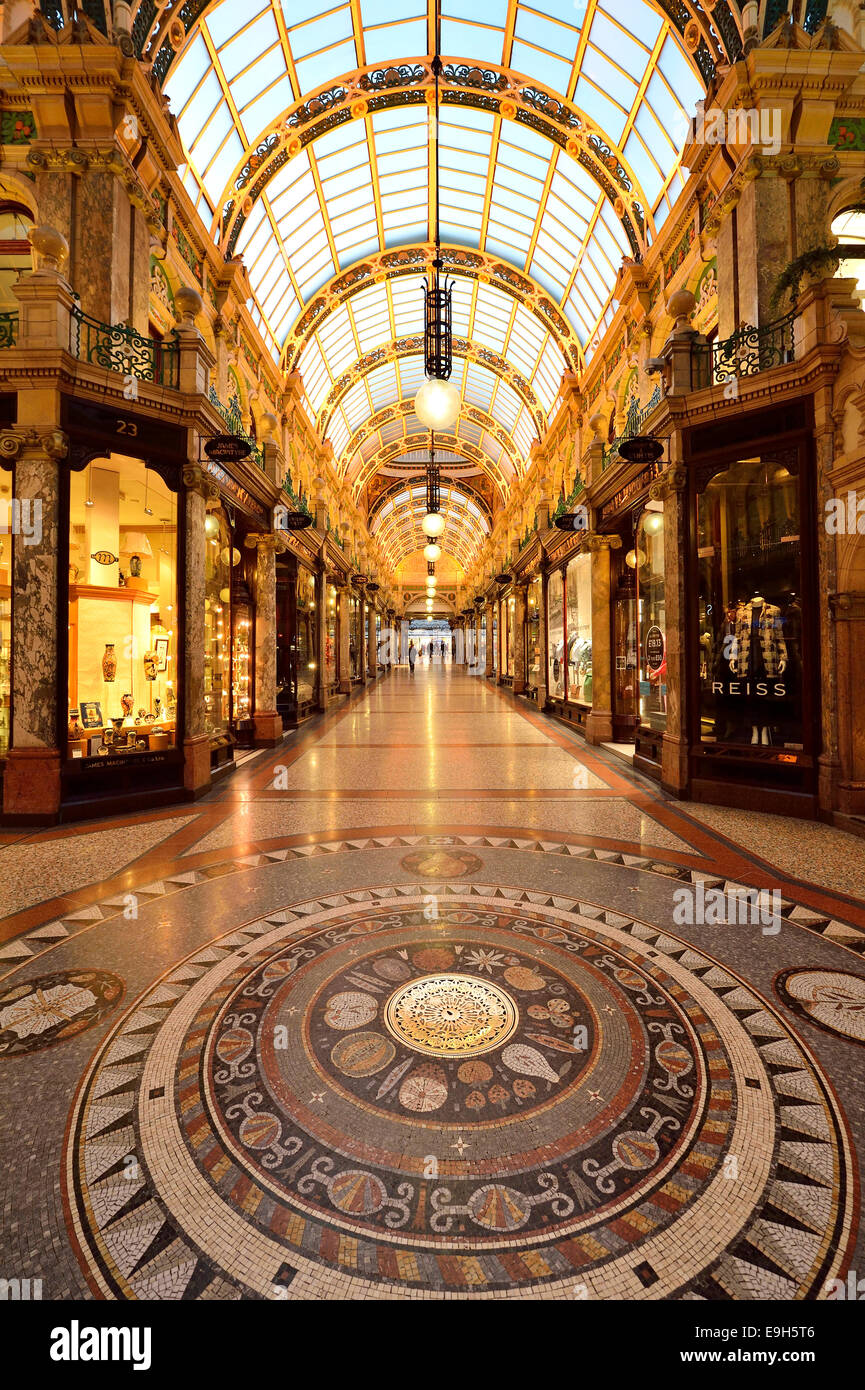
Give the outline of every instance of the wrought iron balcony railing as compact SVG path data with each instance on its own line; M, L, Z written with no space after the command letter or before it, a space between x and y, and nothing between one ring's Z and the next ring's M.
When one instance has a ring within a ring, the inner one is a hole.
M227 406L219 399L215 387L211 386L209 393L209 399L222 417L228 427L229 432L249 444L251 452L250 456L261 469L264 465L263 452L256 440L244 429L239 403L234 396Z
M793 361L795 357L794 325L796 314L792 312L781 319L758 328L745 324L727 338L695 349L703 369L698 378L705 385L722 385L737 378L753 375Z
M179 345L170 339L162 342L140 334L126 325L108 325L84 313L77 306L71 311L70 326L70 352L79 359L140 380L175 389L179 388Z
M14 346L16 341L19 320L18 311L0 312L0 349Z
M618 455L620 444L626 440L640 434L645 423L661 400L661 388L658 384L645 406L641 409L636 401L633 401L628 411L624 428L621 434L614 439L604 453L604 470L610 465Z

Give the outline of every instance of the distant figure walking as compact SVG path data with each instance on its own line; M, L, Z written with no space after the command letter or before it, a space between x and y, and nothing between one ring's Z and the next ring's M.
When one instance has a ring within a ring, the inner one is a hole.
M410 669L410 674L414 676L415 664L417 657L417 650L412 640L409 645L408 654L408 658Z

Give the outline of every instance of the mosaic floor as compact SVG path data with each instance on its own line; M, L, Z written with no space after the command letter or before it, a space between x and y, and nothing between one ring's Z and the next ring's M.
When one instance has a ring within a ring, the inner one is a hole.
M767 818L682 807L511 695L463 673L437 670L393 675L252 761L199 805L80 828L0 838L0 1178L3 1212L0 1276L43 1279L43 1298L175 1299L542 1298L678 1300L825 1299L830 1282L865 1266L858 1210L865 996L865 841L808 825L789 864ZM751 889L776 895L772 915L729 925L694 925L681 903Z

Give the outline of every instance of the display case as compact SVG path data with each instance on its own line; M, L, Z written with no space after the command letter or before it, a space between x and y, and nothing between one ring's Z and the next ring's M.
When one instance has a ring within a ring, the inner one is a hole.
M67 762L86 772L110 764L129 768L142 756L177 746L177 649L175 625L177 554L176 498L159 476L134 459L111 455L70 476L68 607L68 685Z
M592 702L592 614L591 555L580 554L569 561L566 574L567 700L590 708Z
M667 693L666 622L664 547L664 503L658 500L643 512L638 523L635 548L638 606L639 644L639 721L641 729L663 734L667 721Z
M231 716L231 538L226 516L220 507L215 507L208 512L205 522L204 678L203 682L204 730L210 736L213 764L218 765L232 758L233 742L230 730Z
M564 698L566 671L564 628L564 582L561 570L555 569L550 574L548 584L547 610L548 638L548 691L551 697Z
M525 639L526 647L526 675L528 692L536 699L541 676L540 661L541 652L540 633L542 593L542 578L538 576L529 583L527 591Z

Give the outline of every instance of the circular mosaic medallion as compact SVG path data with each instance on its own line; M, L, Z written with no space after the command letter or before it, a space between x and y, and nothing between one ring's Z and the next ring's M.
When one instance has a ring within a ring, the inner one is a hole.
M458 974L439 974L412 981L399 988L387 1002L384 1014L385 1024L395 1038L421 1054L436 1057L471 1057L485 1053L503 1044L517 1029L519 1018L516 1003L506 991L489 981Z
M120 977L102 970L78 969L58 972L8 987L0 993L0 1057L14 1056L45 1049L79 1034L102 1020L121 999L124 991L124 982Z
M506 900L492 885L442 893L435 925L426 919L424 886L342 906L306 904L213 942L156 983L106 1040L82 1085L69 1123L65 1187L73 1229L92 1283L106 1296L154 1297L304 1297L408 1296L412 1290L482 1296L522 1288L600 1298L817 1298L846 1259L854 1189L846 1131L832 1094L810 1055L772 1007L716 962L659 930L616 914L615 926L580 914L579 903L541 908L513 889Z
M775 982L779 997L796 1013L826 1031L865 1045L865 978L848 972L819 968L810 969L792 968L779 975Z

